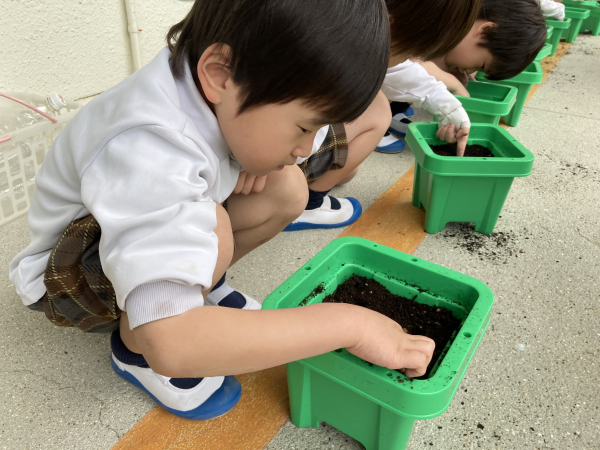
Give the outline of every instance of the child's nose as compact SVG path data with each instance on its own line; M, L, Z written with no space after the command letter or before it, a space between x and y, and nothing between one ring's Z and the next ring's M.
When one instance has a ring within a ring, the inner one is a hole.
M311 156L310 155L312 151L312 140L310 143L304 144L300 146L299 146L292 152L293 156L307 158L305 157Z

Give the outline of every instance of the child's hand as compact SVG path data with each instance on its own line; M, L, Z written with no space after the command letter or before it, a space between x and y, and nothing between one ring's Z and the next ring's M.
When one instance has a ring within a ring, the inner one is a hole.
M431 360L435 346L434 340L426 337L410 335L404 332L401 326L386 316L370 310L366 310L364 326L357 345L347 348L349 352L369 362L391 369L406 369L405 374L410 378L424 375L428 365Z
M439 128L436 133L436 138L440 140L444 141L450 144L457 143L457 156L463 157L466 147L470 128L463 127L458 130L458 132L454 132L456 127L452 124L448 124Z
M265 187L267 176L257 176L249 174L246 170L240 172L238 180L236 186L231 194L238 194L247 195L251 193L261 193Z

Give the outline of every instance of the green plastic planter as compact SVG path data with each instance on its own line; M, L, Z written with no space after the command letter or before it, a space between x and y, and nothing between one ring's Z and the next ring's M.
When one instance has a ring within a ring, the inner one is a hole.
M516 101L510 113L505 118L505 123L510 126L515 126L517 125L530 90L531 90L532 85L542 83L543 71L539 62L535 61L520 74L510 79L498 81L487 80L484 73L478 73L476 77L479 80L491 83L499 84L516 87L518 90Z
M547 43L543 47L538 54L535 59L536 62L541 62L542 59L550 55L552 51L552 44Z
M485 123L498 124L500 117L508 115L515 103L518 90L514 87L477 81L472 81L467 85L467 89L471 97L455 96L461 102L463 107L468 113L471 123Z
M547 34L546 43L551 43L551 41L553 33L554 28L552 26L548 25L546 26L547 30Z
M578 35L584 20L590 17L590 11L580 8L575 8L565 7L565 17L571 19L571 26L567 29L563 31L562 35L568 43L574 42Z
M400 373L369 364L343 349L288 364L287 368L291 415L292 422L298 427L318 427L321 422L325 422L361 442L367 450L401 450L406 448L415 421L436 417L447 409L488 326L493 302L493 292L483 283L473 278L364 239L349 237L334 240L265 299L262 309L282 309L300 306L308 296L310 304L319 303L339 285L355 274L375 279L392 292L425 304L447 307L457 317L463 319L462 326L428 379L410 381ZM317 286L323 286L323 292L314 296L310 295Z
M416 157L412 204L417 207L422 207L426 210L425 231L429 233L435 233L442 230L450 222L474 222L476 231L486 234L492 233L512 184L514 177L524 177L531 173L534 157L530 152L503 128L497 125L485 124L472 124L468 140L468 144L479 144L489 148L495 156L494 158L458 157L441 157L432 152L430 145L445 144L434 137L438 127L436 123L411 123L405 140Z
M552 52L550 56L554 56L556 52L562 36L563 32L571 27L571 19L566 17L564 21L560 21L556 20L546 19L547 24L551 25L554 28L551 40L552 46Z
M600 32L600 8L599 4L595 1L584 1L564 0L563 3L566 7L574 8L578 8L585 9L590 11L590 16L583 20L580 30L580 32L584 32L585 30L589 30L592 35L597 36Z

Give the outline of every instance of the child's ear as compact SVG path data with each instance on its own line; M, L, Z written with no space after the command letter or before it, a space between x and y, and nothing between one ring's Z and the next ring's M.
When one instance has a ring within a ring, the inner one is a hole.
M478 38L483 38L484 34L491 28L498 26L495 22L487 21L480 23L475 31L474 36Z
M197 66L197 75L206 99L213 104L218 104L222 101L223 95L227 89L228 81L230 77L229 65L230 61L230 49L227 45L221 44L213 44L206 49L201 56Z

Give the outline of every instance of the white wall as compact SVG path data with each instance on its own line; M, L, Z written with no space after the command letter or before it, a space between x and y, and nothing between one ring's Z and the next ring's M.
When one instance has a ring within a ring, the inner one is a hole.
M0 0L0 92L28 92L46 94L58 92L71 101L97 94L118 83L132 73L133 69L124 0ZM142 64L148 63L165 45L165 35L170 26L184 18L191 6L192 2L175 2L171 0L134 0L137 25L143 31L139 34Z

